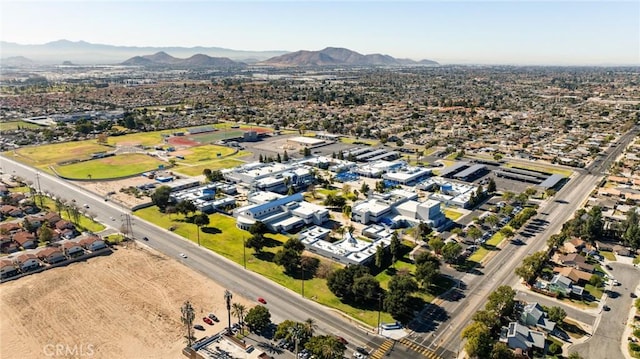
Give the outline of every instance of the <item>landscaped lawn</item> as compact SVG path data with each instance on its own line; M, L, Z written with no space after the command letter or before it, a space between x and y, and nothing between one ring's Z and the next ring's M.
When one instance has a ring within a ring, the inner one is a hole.
M89 231L95 233L99 232L105 229L106 227L100 223L96 222L90 218L84 215L80 215L79 219L79 223L74 223L80 231ZM55 204L53 200L48 197L42 196L43 203L43 207L47 210L57 213ZM61 210L60 215L63 219L73 222L65 210ZM36 204L40 205L40 197L35 198ZM79 208L82 212L83 208ZM88 213L91 213L89 209Z
M480 263L484 258L490 251L481 245L468 259L468 261L470 261Z
M21 121L10 121L6 122L0 122L0 131L10 131L15 130L19 128L30 128L28 129L43 128L47 126L42 126L32 123Z
M599 254L600 254L605 258L610 261L617 261L617 260L614 253L609 251L600 251Z
M164 145L162 134L168 135L174 132L186 131L183 129L170 129L172 130L167 130L147 132L133 133L120 136L112 136L107 139L107 142L112 145L138 145L147 146Z
M113 150L113 148L97 144L95 140L82 141L61 143L20 148L14 151L5 152L5 156L14 158L19 161L43 169L48 169L48 166L56 164L60 162L76 159L90 158L91 154L98 152L104 152Z
M593 296L598 299L602 298L603 292L602 288L594 287L594 286L590 284L586 284L584 288L588 292Z
M217 170L236 167L245 163L245 162L232 158L224 158L222 159L209 161L203 164L195 165L197 166L180 165L180 162L177 162L176 167L173 168L173 171L184 174L190 176L195 176L202 175L204 169Z
M444 208L443 211L446 217L453 221L455 221L460 218L463 214L464 213L462 213L450 208Z
M131 153L133 154L124 154L108 157L67 165L55 167L56 171L61 175L68 178L83 179L91 178L92 179L103 179L124 177L139 174L151 170L157 169L161 165L166 163L155 158L144 154Z
M367 146L375 146L381 143L377 140L369 139L364 139L360 138L358 139L350 137L341 137L340 140L342 143L351 144L359 143L364 144Z
M200 244L205 247L241 265L244 263L244 254L246 253L246 268L259 274L296 292L301 292L301 280L293 278L283 273L283 269L270 260L264 260L259 258L271 258L288 238L281 234L269 234L265 236L273 240L263 250L264 254L255 256L252 249L244 248L243 239L247 239L251 236L249 232L237 229L234 218L220 214L211 214L210 219L210 225L202 230L200 234ZM305 281L305 297L311 298L319 303L335 308L374 327L377 323L377 310L370 310L355 308L341 302L327 287L325 279L315 278ZM197 243L197 226L184 222L184 216L176 214L168 215L159 212L156 206L135 211L135 215L164 228L175 227L174 232L179 235ZM382 317L384 321L391 321L392 317L384 312Z

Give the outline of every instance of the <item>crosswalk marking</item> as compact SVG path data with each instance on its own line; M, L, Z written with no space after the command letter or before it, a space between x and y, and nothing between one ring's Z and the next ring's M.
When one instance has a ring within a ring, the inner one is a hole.
M370 357L372 359L382 359L387 352L391 349L393 345L393 341L389 339L387 339L382 343Z
M409 348L414 351L430 359L441 359L440 357L426 347L417 343L411 341L405 338L404 338L400 340L400 344L401 343ZM377 358L375 359L379 359L381 358Z

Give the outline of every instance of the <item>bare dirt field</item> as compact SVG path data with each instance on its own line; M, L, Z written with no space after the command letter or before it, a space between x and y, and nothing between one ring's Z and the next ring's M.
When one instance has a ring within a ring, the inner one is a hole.
M150 202L148 197L135 198L137 197L119 191L124 188L152 183L157 184L155 180L140 176L139 176L129 178L120 180L108 181L76 182L76 184L94 193L104 196L111 192L115 192L115 194L109 196L109 198L117 202L122 203L128 208L140 204Z
M71 347L70 354L55 357L126 358L179 358L184 344L184 328L180 321L180 308L185 300L190 300L196 312L195 324L201 324L206 328L205 332L195 330L197 339L221 330L225 327L226 309L223 296L224 289L203 275L192 271L175 260L153 251L129 245L128 249L120 246L112 255L96 258L43 272L0 285L0 358L38 358L49 357L56 346ZM215 313L222 321L209 327L201 319L210 312ZM243 303L248 309L252 306L250 301L234 294L233 301Z

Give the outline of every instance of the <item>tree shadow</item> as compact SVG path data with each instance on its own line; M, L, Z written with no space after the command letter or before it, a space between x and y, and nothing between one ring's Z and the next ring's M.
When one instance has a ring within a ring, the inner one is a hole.
M498 251L502 250L494 245L490 245L485 243L486 244L482 244L482 247L488 250L493 251Z
M273 248L278 247L283 245L283 243L272 238L266 237L265 235L264 240L264 247L271 248Z
M209 234L221 234L222 232L221 230L215 227L203 227L201 228L202 232Z
M254 254L254 256L260 260L269 262L273 262L274 260L275 254L271 252L268 252L262 251Z

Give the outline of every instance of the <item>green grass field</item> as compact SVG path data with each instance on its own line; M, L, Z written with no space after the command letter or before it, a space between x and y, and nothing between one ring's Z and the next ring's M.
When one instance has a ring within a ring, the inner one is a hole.
M152 146L165 144L163 142L162 134L170 134L174 132L184 131L184 129L171 129L173 130L168 130L149 132L136 133L128 134L120 136L110 136L107 141L111 145L135 145Z
M205 161L217 160L230 155L234 153L236 150L232 148L223 146L215 145L204 145L194 147L181 151L185 159L179 161L184 163L193 164L199 164Z
M194 135L187 136L192 140L205 144L206 143L214 143L218 141L232 138L243 137L244 131L240 129L224 129L219 131L205 133Z
M617 261L617 260L614 253L613 252L605 251L600 251L599 253L605 258L610 261Z
M573 173L571 170L558 167L550 165L537 165L517 163L507 163L504 167L517 167L530 170L547 172L554 174L559 174L565 177L569 177Z
M250 237L249 232L238 229L235 225L235 218L219 214L209 215L210 221L209 229L200 232L200 241L201 245L241 265L244 263L244 253L246 253L246 268L259 274L296 292L301 292L301 281L284 274L282 268L269 260L264 260L255 256L252 249L244 249L242 240ZM325 279L315 278L305 281L305 297L311 298L319 303L335 308L374 327L377 322L377 310L366 310L352 307L343 303L328 289ZM136 211L135 215L164 228L175 227L174 233L197 243L197 226L183 221L184 217L177 214L169 215L161 214L155 206ZM282 243L287 240L286 236L280 234L270 235L266 236L272 239L270 245L264 248L264 257L268 258L273 256L281 247ZM383 321L391 321L392 317L384 312L382 316ZM330 264L337 268L339 264Z
M9 121L7 122L0 122L0 132L3 131L9 131L18 129L18 127L23 128L35 129L36 128L44 128L47 126L40 126L32 123L21 121Z
M4 152L6 156L14 158L19 161L45 170L49 165L54 165L59 162L82 158L89 158L92 153L109 151L114 150L110 147L97 144L95 140L88 140L86 141L71 142L20 148L14 152Z
M142 154L124 154L120 155L67 165L55 167L56 171L61 175L68 178L79 179L102 179L123 177L137 174L158 168L164 162L150 156Z
M445 208L443 211L446 217L453 221L455 221L460 218L463 214L463 213L457 211L450 208Z
M381 143L377 140L369 139L364 139L360 138L358 139L350 137L341 137L340 140L342 143L351 144L359 143L363 143L370 146L375 146Z
M180 165L180 162L177 162L177 167L173 167L173 171L186 175L191 176L197 176L202 174L204 170L208 168L213 171L218 170L235 167L244 164L245 162L236 159L230 158L224 158L224 159L209 161L203 164L198 165L194 166L190 166Z

